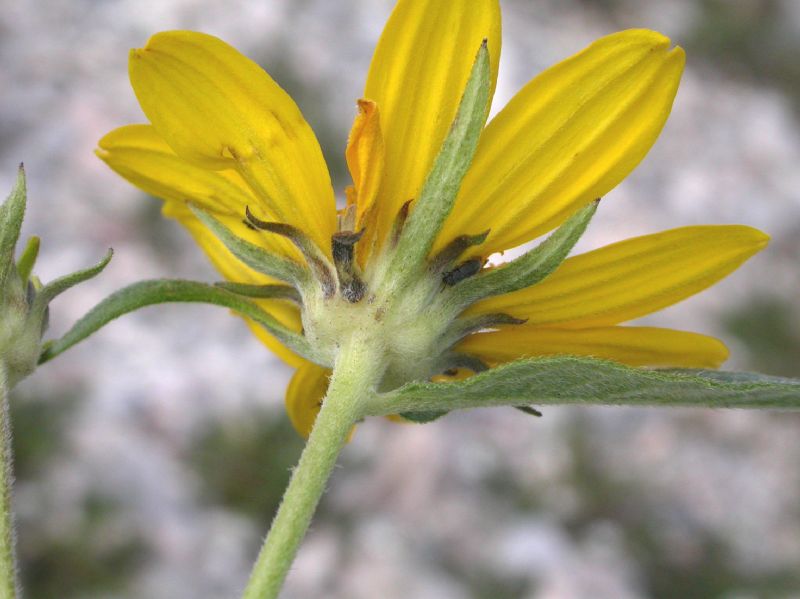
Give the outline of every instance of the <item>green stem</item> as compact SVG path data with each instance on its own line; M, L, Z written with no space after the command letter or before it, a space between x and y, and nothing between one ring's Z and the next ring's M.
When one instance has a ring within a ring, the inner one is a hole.
M0 360L0 433L2 437L0 441L0 499L0 599L15 599L17 595L17 575L15 553L15 539L11 489L13 480L12 459L11 434L6 369L4 364Z
M355 335L340 348L327 393L299 462L294 472L255 565L242 599L273 599L277 597L300 544L306 532L331 472L355 422L362 417L366 401L375 391L375 387L382 374L382 352L361 335Z

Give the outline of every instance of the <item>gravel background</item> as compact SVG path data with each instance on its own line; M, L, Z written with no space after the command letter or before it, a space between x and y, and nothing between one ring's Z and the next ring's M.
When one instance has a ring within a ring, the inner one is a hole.
M399 426L378 420L362 425L343 457L284 592L289 598L610 598L800 597L800 415L698 410L572 409L547 409L543 419L529 419L511 409L454 414L427 426ZM30 599L121 598L207 599L238 596L301 444L288 429L281 398L291 372L264 349L238 320L213 307L162 306L125 317L47 366L19 387L13 399L19 476L16 492L23 574ZM127 80L127 52L158 30L185 28L215 33L261 63L295 98L321 139L338 191L347 184L342 150L373 47L393 3L386 0L135 1L131 0L0 0L0 189L9 189L19 160L26 163L30 193L25 232L44 238L37 273L44 281L94 262L112 245L117 254L103 275L60 298L51 308L51 335L57 336L97 301L125 284L152 277L216 278L182 230L158 217L158 205L112 174L92 153L97 139L113 127L143 120ZM716 334L732 346L730 367L800 375L799 311L800 155L797 114L800 103L800 4L789 0L635 2L631 0L504 1L504 48L495 111L534 74L604 34L636 25L659 29L688 50L688 67L670 120L652 152L632 176L609 195L579 249L676 226L706 223L745 223L772 234L773 245L716 288L645 321Z

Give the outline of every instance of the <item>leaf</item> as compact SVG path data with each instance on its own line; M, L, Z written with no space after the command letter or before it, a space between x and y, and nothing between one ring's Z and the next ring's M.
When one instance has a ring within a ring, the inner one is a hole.
M95 332L111 321L125 314L146 306L162 303L180 302L205 303L227 307L257 322L294 352L304 357L310 356L312 350L303 336L288 329L269 314L250 301L219 287L198 282L182 280L151 280L133 284L114 293L102 301L77 322L64 336L57 340L48 342L39 359L40 364L50 360Z
M597 208L599 201L596 201L579 211L562 225L544 241L536 247L513 261L492 269L485 270L477 276L467 279L455 286L451 292L457 305L465 307L479 300L492 296L508 293L534 285L547 277L566 259L569 253L585 231Z
M402 231L392 270L396 273L416 268L426 258L440 229L451 211L464 176L472 161L481 131L485 122L490 94L491 81L490 66L487 45L485 40L478 52L455 119L421 191L420 196Z
M659 371L633 368L597 359L560 356L536 359L524 359L503 365L461 381L444 383L413 382L390 392L373 396L367 407L366 415L382 415L407 412L423 412L507 405L548 405L571 404L645 406L680 406L726 408L757 408L800 409L800 380L759 375L754 373L731 373L702 370Z

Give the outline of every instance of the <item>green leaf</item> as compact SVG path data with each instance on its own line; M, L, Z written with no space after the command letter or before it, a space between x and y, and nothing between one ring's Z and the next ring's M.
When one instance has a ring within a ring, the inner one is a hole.
M193 206L190 206L193 212L238 259L258 272L265 274L294 285L302 283L306 278L305 273L300 265L293 261L274 255L260 247L236 236L224 225L208 213Z
M536 359L524 359L503 365L461 381L445 383L413 382L390 392L373 396L367 407L366 415L383 415L413 411L425 412L505 405L548 405L571 404L645 406L686 406L699 407L800 409L800 380L766 376L750 373L729 373L701 370L660 371L634 368L596 359L560 356Z
M257 322L294 352L311 360L311 349L303 336L288 329L273 317L252 302L219 287L198 282L181 280L151 280L133 284L114 293L102 301L77 322L63 337L46 345L40 357L39 364L47 362L120 316L146 306L163 303L182 302L213 304L229 308Z
M0 207L0 283L6 280L13 261L14 252L19 236L26 208L26 184L25 173L22 165L20 165L18 171L16 182L5 202Z
M451 292L454 304L464 307L487 297L508 293L531 286L541 281L553 272L564 260L585 231L597 208L599 201L595 201L579 211L563 224L544 241L535 248L509 263L485 271L454 286Z
M485 40L478 52L455 119L421 191L420 196L402 230L392 270L393 273L407 272L416 267L426 258L440 229L451 210L465 174L472 161L481 131L485 122L490 95L490 64L487 46Z

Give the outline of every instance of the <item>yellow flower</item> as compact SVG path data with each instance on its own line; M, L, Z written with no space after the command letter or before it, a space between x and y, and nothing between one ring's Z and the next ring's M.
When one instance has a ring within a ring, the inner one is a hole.
M237 236L278 256L313 267L323 286L302 288L300 305L284 299L260 299L259 304L292 331L302 331L319 351L313 362L290 351L267 332L251 323L256 336L297 370L286 395L289 414L298 431L307 435L316 415L341 336L353 328L373 328L387 363L381 387L392 388L414 378L430 378L460 367L473 370L523 357L563 354L600 357L639 367L718 367L728 354L721 341L696 333L619 324L673 304L714 284L767 244L767 235L746 226L693 226L635 238L567 259L555 272L538 284L498 295L484 294L467 306L442 300L467 277L479 278L492 270L483 266L488 255L526 243L555 228L611 190L638 165L657 138L669 114L684 65L684 52L659 33L644 29L610 34L531 80L482 130L472 162L423 267L389 259L446 139L479 58L488 53L488 93L493 92L500 52L500 10L497 0L399 0L378 44L345 153L354 184L346 192L348 206L337 214L334 192L317 140L294 102L259 66L216 37L185 31L159 33L130 55L130 79L149 124L121 127L102 138L98 155L130 182L165 201L163 213L184 225L227 280L258 285L278 282L241 263L196 215L187 202L211 214ZM292 226L287 237L263 231L265 220ZM404 270L403 285L387 285L398 265ZM316 257L297 249L299 240L319 253ZM338 253L331 243L338 231Z

